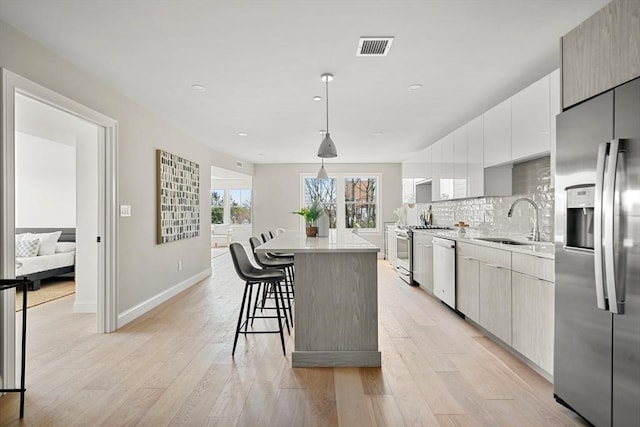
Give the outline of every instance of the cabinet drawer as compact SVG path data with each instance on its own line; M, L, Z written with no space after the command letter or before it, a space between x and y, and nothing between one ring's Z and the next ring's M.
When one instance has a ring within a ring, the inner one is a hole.
M513 252L512 255L512 270L534 277L545 280L549 282L555 282L555 274L554 259L545 258Z
M464 257L499 266L507 269L511 269L511 252L506 250L502 250L474 244L462 243L458 242L456 250L457 250L457 255Z

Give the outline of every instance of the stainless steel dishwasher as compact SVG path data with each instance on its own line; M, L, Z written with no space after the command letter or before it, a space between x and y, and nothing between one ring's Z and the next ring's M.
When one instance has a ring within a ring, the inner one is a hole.
M452 308L456 308L455 264L456 256L456 244L455 240L446 239L438 237L433 237L433 275L434 295Z

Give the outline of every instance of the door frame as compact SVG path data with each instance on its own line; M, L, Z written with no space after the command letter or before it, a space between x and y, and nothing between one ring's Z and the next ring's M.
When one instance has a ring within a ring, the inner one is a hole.
M0 164L2 168L0 175L0 235L7 236L0 240L0 278L15 278L15 239L7 237L15 234L15 94L19 93L62 111L66 112L98 126L98 164L99 186L98 193L99 203L98 230L100 241L98 253L97 333L107 333L115 331L117 327L117 280L118 276L117 239L117 203L118 199L117 150L117 121L73 100L7 70L0 68L2 83L0 87ZM15 335L16 331L15 316L15 290L0 293L0 326L3 338L0 344L0 376L4 387L12 387L15 382Z

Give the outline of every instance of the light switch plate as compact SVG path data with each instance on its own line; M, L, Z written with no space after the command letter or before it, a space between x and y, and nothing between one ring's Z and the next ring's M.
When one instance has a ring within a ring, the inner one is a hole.
M120 216L123 217L127 217L131 216L131 206L129 205L121 205L120 208Z

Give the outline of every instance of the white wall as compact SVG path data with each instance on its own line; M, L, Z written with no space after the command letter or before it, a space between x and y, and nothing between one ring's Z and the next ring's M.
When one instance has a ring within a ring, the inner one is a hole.
M248 174L253 173L253 165L245 161L242 168L236 167L236 159L215 151L164 121L153 113L137 104L124 95L109 87L0 20L0 66L104 114L118 121L118 181L119 203L132 205L132 216L118 219L118 310L120 314L133 312L133 318L149 307L158 296L170 291L175 286L210 271L210 165L214 165ZM199 163L201 175L201 232L199 237L161 245L156 245L156 210L155 149L162 149ZM182 261L182 270L178 271L178 261Z
M16 199L16 228L31 228L35 227L48 228L76 228L76 187L76 150L73 145L65 144L22 133L16 133Z
M301 198L301 174L317 174L320 164L255 164L254 168L253 185L253 226L254 235L280 227L285 229L296 230L300 228L300 217L289 212L300 210ZM378 212L380 223L380 233L359 233L362 237L381 247L380 257L384 249L383 222L396 220L393 210L401 206L402 191L401 163L367 164L342 164L326 163L325 167L330 175L334 173L377 174L381 175L381 206Z

